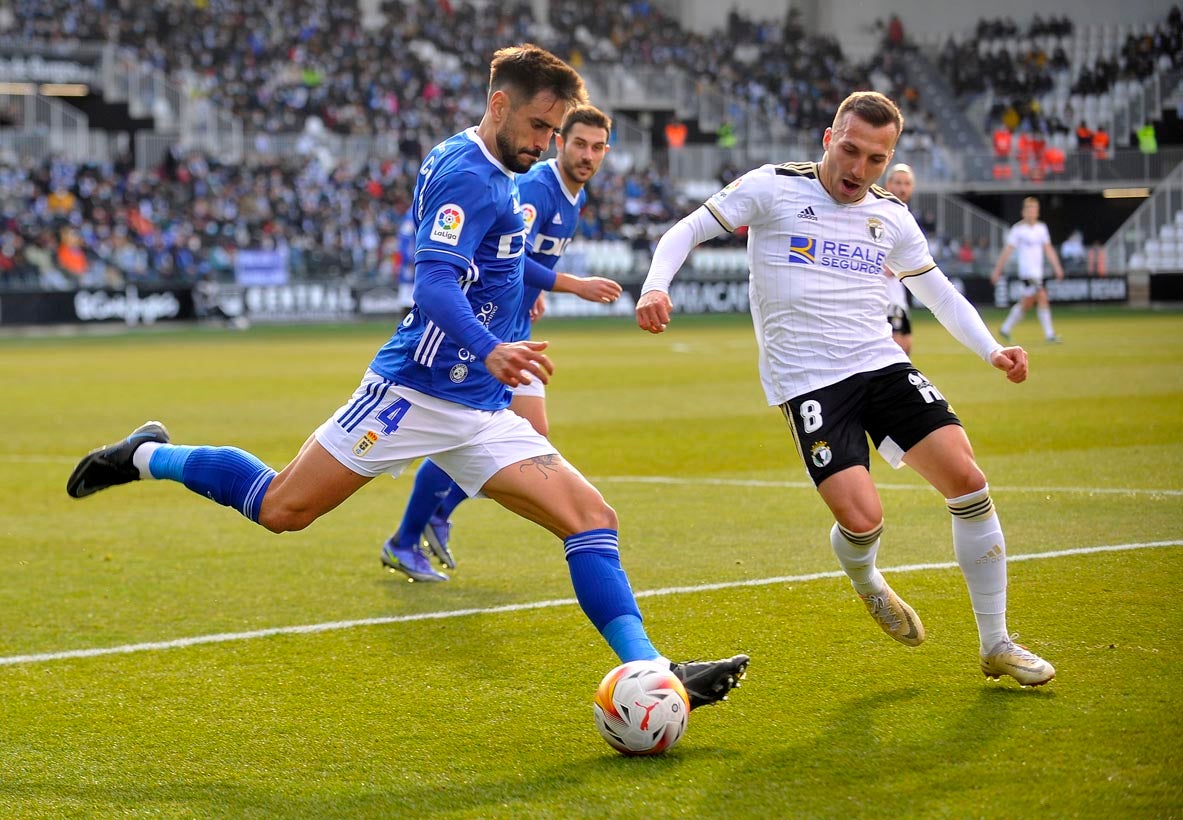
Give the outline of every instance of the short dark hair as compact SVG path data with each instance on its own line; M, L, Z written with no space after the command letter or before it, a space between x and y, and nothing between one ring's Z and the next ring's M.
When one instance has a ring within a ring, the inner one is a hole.
M539 93L549 92L565 103L567 108L587 103L588 97L582 78L573 68L551 53L535 45L528 43L501 49L495 52L490 67L489 97L498 90L505 90L510 96L512 104L516 106L532 99Z
M881 93L872 91L858 91L850 94L840 105L834 117L833 126L837 127L844 115L852 114L876 129L893 123L897 128L897 140L904 127L904 118L897 105L890 99Z
M575 124L584 124L594 128L601 128L611 134L612 122L611 118L595 106L588 104L580 104L568 111L560 129L560 134L565 140Z

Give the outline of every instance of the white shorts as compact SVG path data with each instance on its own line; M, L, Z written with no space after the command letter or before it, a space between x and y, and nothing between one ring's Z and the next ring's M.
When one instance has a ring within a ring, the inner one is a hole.
M545 398L545 386L537 376L532 376L532 381L528 384L522 384L511 389L514 396L528 397Z
M413 460L429 456L470 496L474 496L493 475L503 468L531 457L558 453L551 443L533 429L529 422L507 409L495 411L476 410L396 384L368 369L352 398L315 431L316 440L343 465L359 475L374 477L383 474L398 476Z

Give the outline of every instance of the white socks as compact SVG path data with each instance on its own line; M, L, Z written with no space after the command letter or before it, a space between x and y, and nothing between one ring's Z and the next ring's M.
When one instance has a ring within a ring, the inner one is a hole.
M1016 302L1012 307L1008 315L1004 321L1000 329L1003 334L1009 335L1015 326L1024 316L1024 311L1021 306L1021 302Z
M161 446L161 442L145 442L137 447L133 453L132 463L139 471L141 479L147 480L154 478L149 469L149 465L152 454Z
M1015 303L1001 326L1000 331L1005 335L1010 335L1014 327L1023 317L1025 312L1021 309L1021 303ZM1050 308L1038 307L1036 310L1037 316L1046 339L1053 339L1055 335Z
M852 533L835 523L831 531L830 538L833 550L846 574L850 577L854 589L861 595L883 592L885 581L875 565L877 552L883 527L882 523L867 533Z
M1045 308L1041 307L1037 309L1037 315L1046 339L1052 339L1055 335L1052 322L1052 316L1050 308Z
M1008 635L1006 623L1006 589L1007 583L1005 539L987 487L957 498L947 499L947 505L952 517L952 530L955 554L967 585L972 606L977 623L982 651L987 652Z

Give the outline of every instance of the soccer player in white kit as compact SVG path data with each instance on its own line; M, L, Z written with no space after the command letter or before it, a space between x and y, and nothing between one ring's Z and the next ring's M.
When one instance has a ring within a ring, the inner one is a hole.
M888 297L889 301L887 319L892 328L892 339L910 356L912 346L912 335L910 319L910 307L906 289L902 281L889 270L885 271ZM884 187L901 201L905 206L909 204L914 188L915 180L912 168L904 163L897 163L891 167L886 177Z
M1014 304L1000 329L1000 335L1009 342L1013 328L1033 305L1037 305L1037 315L1047 342L1058 343L1062 340L1054 332L1049 299L1043 281L1043 261L1045 256L1052 266L1057 279L1064 279L1064 271L1051 240L1046 224L1039 220L1040 212L1039 201L1032 196L1023 200L1022 220L1011 227L1005 246L991 275L991 284L996 284L1001 277L1005 265L1012 253L1017 251L1017 266L1021 283L1020 300Z
M652 333L663 333L671 320L670 282L695 245L747 225L751 307L759 350L759 373L770 405L780 406L811 479L836 520L829 537L835 554L870 614L889 635L910 647L922 643L926 633L917 615L889 586L875 565L883 524L883 506L871 476L867 435L893 467L907 463L943 494L951 515L954 551L966 581L980 636L980 670L991 679L1009 675L1024 685L1044 685L1056 675L1052 665L1012 640L1006 625L1006 556L1004 536L985 479L960 422L936 387L915 368L889 334L884 266L889 267L957 339L1017 384L1027 378L1027 353L1020 347L1003 347L936 265L917 222L899 200L873 183L889 163L904 122L894 102L877 92L856 92L843 101L824 136L822 161L763 166L736 179L668 231L658 244L636 311L639 327Z

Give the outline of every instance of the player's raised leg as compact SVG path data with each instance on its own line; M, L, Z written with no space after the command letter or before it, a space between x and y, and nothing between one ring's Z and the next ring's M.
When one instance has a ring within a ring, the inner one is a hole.
M1042 685L1055 677L1053 665L1012 641L1007 628L1007 579L1005 538L984 475L974 460L971 446L962 426L950 425L934 430L908 451L904 460L944 495L952 518L952 531L955 555L966 582L979 632L981 667L986 676L997 678L1003 674L1010 675L1024 685Z
M123 440L91 452L79 462L66 485L70 496L81 498L108 487L141 479L168 479L184 484L189 490L238 511L242 515L274 532L301 530L318 517L339 505L370 479L348 470L311 437L294 460L278 474L254 455L237 447L173 445L164 426L158 422L147 422Z
M628 577L621 566L616 513L603 498L599 491L557 453L526 459L499 470L482 488L484 493L517 514L544 527L563 540L571 581L582 610L622 661L664 659L648 637ZM747 672L748 656L741 655L715 662L671 663L671 667L687 687L692 709L722 700Z

